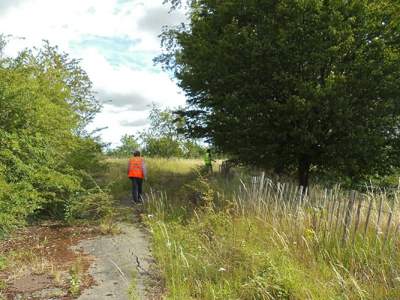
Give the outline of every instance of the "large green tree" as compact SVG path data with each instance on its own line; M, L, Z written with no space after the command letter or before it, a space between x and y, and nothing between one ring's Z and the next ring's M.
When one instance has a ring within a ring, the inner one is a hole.
M188 0L189 23L176 28L168 29L163 33L164 54L156 59L167 69L173 71L181 88L186 92L189 106L183 113L192 136L208 138L219 148L244 162L274 168L279 171L298 169L300 185L307 186L311 167L338 172L357 180L368 174L387 172L390 165L399 165L397 142L399 138L400 87L400 2L385 0L226 0ZM169 1L175 8L180 1Z

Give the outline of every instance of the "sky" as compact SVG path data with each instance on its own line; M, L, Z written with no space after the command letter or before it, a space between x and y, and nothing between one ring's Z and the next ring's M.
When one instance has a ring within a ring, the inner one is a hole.
M185 21L184 11L169 12L169 7L162 4L163 0L0 0L0 33L11 36L5 52L12 57L26 47L40 46L43 40L48 40L51 45L56 45L72 57L81 59L81 66L85 69L93 83L97 97L103 104L103 110L88 127L88 131L106 127L100 134L104 142L111 143L112 147L117 146L122 135L127 134L134 134L148 126L147 114L152 103L171 108L185 104L185 97L167 73L162 72L160 66L155 66L153 60L161 51L159 35L164 25L176 25Z

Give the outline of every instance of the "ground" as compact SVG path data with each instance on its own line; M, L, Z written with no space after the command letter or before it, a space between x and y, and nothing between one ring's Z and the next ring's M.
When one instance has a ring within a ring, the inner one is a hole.
M7 262L0 270L1 289L0 299L78 299L82 300L95 299L159 299L161 292L154 273L151 255L149 248L149 238L145 228L138 222L125 222L116 224L113 234L104 235L97 226L84 226L66 227L59 224L44 224L16 232L13 237L0 243L0 257ZM128 209L127 214L131 214L131 220L139 220L139 214Z
M153 279L150 268L153 262L149 250L149 240L144 228L137 223L135 224L123 223L118 225L122 232L116 235L100 236L90 239L81 241L76 248L94 258L94 262L89 269L89 273L94 279L97 284L86 290L82 294L78 299L80 300L101 299L116 299L120 300L129 299L159 299L158 293L157 289L151 290L147 287Z
M79 290L83 290L93 284L93 279L87 272L93 260L88 254L79 251L75 251L71 248L82 240L98 235L99 233L96 228L89 227L85 226L81 227L65 227L59 224L44 224L41 226L35 226L16 232L13 237L0 243L0 254L4 261L0 275L3 284L2 297L6 299L48 299L52 298L61 299L72 299L78 291L74 291L71 285L73 278L79 276Z

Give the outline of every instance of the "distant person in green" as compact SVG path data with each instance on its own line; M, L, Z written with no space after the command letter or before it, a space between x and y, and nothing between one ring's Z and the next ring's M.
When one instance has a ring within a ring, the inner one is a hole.
M211 150L209 149L208 148L204 157L205 169L206 167L207 173L208 173L212 174L211 173L213 172L212 167L212 161L215 161L212 159Z

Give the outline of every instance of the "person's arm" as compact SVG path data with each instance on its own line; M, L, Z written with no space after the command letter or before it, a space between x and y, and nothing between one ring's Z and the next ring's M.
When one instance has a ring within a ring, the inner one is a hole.
M130 161L128 161L127 172L128 177L129 176L130 168Z

